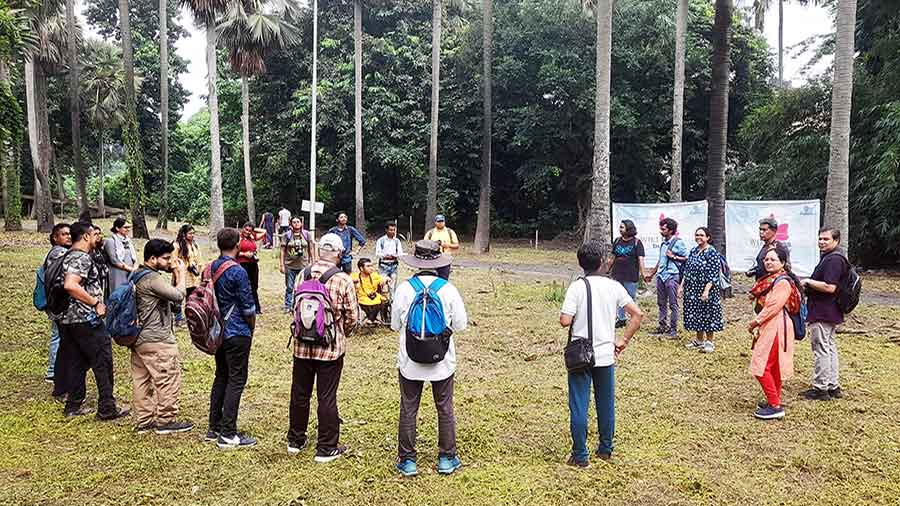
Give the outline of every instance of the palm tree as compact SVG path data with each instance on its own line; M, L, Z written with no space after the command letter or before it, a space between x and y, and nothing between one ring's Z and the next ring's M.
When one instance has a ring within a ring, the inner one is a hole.
M159 0L159 37L160 87L161 139L160 143L163 178L163 189L160 201L160 209L156 229L167 229L169 190L169 159L168 144L169 82L168 59L168 12L167 0Z
M71 124L72 146L72 162L75 174L79 211L84 212L90 210L87 196L87 175L82 163L81 142L80 102L81 100L79 84L78 35L77 30L67 30L67 46L69 73L69 100ZM75 0L65 0L66 25L70 27L76 26L75 19Z
M256 223L255 207L250 162L249 91L248 77L264 74L266 70L265 58L273 51L283 49L298 42L300 38L299 29L289 21L297 13L297 6L289 0L232 0L218 25L218 31L229 51L229 60L233 71L241 75L242 103L242 136L245 183L249 221Z
M834 74L832 88L832 111L830 141L830 154L824 217L826 225L838 229L845 238L849 238L849 151L851 127L850 121L853 83L854 43L857 4L857 0L838 0L837 8L835 54L834 59Z
M684 93L685 77L686 37L689 12L688 0L677 0L676 15L676 38L673 107L672 150L672 168L670 176L670 202L678 202L682 201L682 146Z
M354 12L354 66L355 74L354 78L355 88L354 120L355 138L355 225L365 235L366 223L364 202L362 139L362 39L363 35L362 28L362 0L353 0Z
M427 186L427 199L425 221L425 229L427 230L431 221L437 213L437 165L438 143L439 111L440 69L440 58L442 27L442 0L432 0L432 84L430 136L429 153L429 168Z
M207 43L206 53L208 92L208 107L210 118L211 155L210 168L211 191L210 196L210 225L209 229L210 237L214 238L218 231L224 227L224 214L222 184L220 134L217 86L217 63L216 56L217 40L216 19L226 8L228 0L181 0L183 6L190 10L197 23L205 27Z
M712 73L710 87L710 115L706 188L706 196L709 208L708 222L714 245L720 253L725 254L725 190L724 183L727 147L730 61L730 33L733 5L731 0L715 0L715 17L712 35Z
M783 67L783 57L784 53L783 44L784 0L778 0L778 67L778 87L782 89L785 85ZM754 0L752 8L753 12L755 29L760 32L763 32L765 28L765 15L771 5L771 0ZM805 3L810 0L800 0Z
M592 187L591 194L591 204L584 237L584 241L597 240L604 244L611 242L609 146L610 102L611 41L612 23L612 0L584 0L585 7L593 10L596 29L596 62L595 73L596 77Z
M125 161L129 176L130 184L130 200L133 230L134 237L149 239L149 231L147 227L144 212L144 183L143 176L144 166L136 113L135 84L135 75L133 61L133 53L130 26L130 13L128 0L118 0L120 26L123 61L125 76L125 98L126 116L123 128L123 142L125 146Z
M490 249L491 201L492 137L493 110L492 103L492 84L493 24L493 0L482 0L483 12L483 74L482 78L483 106L482 157L482 168L480 178L480 194L474 247L475 253L487 253Z

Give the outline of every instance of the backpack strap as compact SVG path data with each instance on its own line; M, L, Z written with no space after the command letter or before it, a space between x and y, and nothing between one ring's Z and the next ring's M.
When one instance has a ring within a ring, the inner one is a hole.
M212 281L214 285L217 281L229 268L234 267L239 265L238 263L232 260L226 260L218 267L211 277L211 281ZM211 270L211 264L210 267Z
M425 287L417 275L413 275L415 276L410 277L408 281L416 293L422 291Z
M148 275L152 272L150 269L143 268L129 274L128 278L131 283L136 285L139 281Z
M428 287L429 291L437 292L447 284L447 282L444 278L436 277L430 284Z
M335 266L330 269L324 273L319 277L319 281L324 285L335 275L343 270Z
M587 323L588 337L592 344L593 342L593 333L592 329L593 323L593 312L592 295L592 291L591 286L586 276L582 278L586 288L587 304L588 309L587 310Z

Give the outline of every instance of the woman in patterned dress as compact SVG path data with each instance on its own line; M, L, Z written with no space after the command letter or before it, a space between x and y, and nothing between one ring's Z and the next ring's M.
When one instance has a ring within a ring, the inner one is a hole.
M694 234L698 246L692 249L685 264L682 280L679 286L679 295L683 297L685 329L696 332L696 338L687 344L688 348L707 353L715 352L714 333L722 331L724 326L721 301L720 278L721 264L720 255L710 243L711 236L707 227L699 227Z

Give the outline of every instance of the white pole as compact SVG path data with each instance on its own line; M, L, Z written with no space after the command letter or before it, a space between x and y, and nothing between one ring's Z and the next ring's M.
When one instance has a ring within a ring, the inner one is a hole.
M412 213L409 218L409 235L407 240L410 241L415 242L413 238L413 228L412 230L413 224L413 222Z
M539 232L536 228L535 233L535 238L534 243L535 249L538 249L539 233Z
M313 53L312 76L312 90L311 134L310 171L310 231L312 239L315 240L316 226L315 222L316 214L315 210L316 206L316 172L317 150L317 55L318 45L317 0L312 0L313 12Z

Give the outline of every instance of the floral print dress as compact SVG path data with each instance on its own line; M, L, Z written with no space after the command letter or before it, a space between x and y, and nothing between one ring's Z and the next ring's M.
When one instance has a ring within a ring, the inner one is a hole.
M684 293L683 297L684 311L684 325L685 329L696 332L721 332L724 327L720 284L720 256L716 249L710 245L703 251L698 246L691 250L684 266ZM707 302L702 301L701 296L707 283L712 283Z

